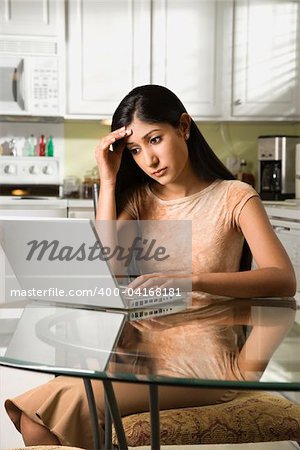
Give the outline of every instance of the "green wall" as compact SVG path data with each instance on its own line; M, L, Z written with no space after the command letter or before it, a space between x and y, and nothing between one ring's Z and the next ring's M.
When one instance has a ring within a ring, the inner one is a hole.
M222 161L225 163L228 156L234 155L247 160L250 168L256 176L257 170L257 137L261 135L285 134L290 135L300 135L300 122L199 122L198 126L208 142ZM66 121L65 126L65 176L74 175L82 179L86 171L93 168L95 165L94 153L98 140L110 130L109 126L103 125L96 121Z

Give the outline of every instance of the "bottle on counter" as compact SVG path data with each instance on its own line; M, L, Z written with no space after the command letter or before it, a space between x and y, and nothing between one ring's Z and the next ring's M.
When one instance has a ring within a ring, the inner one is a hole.
M86 199L90 199L93 198L93 192L96 183L98 187L97 190L99 190L100 183L98 169L96 165L93 169L87 170L84 176L84 177L82 185L82 198Z
M84 176L83 182L82 185L82 197L85 199L90 199L92 198L93 190L93 174L92 170L87 170Z
M8 145L9 152L8 154L12 156L17 156L17 150L16 143L16 139L13 138L9 140Z
M51 136L49 136L46 147L46 156L51 157L55 156L54 155L54 150L53 137Z
M255 188L255 180L254 176L249 170L247 166L247 161L243 159L240 162L240 168L237 174L237 179L241 181L245 182L249 184L253 187Z
M36 152L36 140L33 134L31 134L25 141L23 148L23 156L35 156Z
M66 198L79 198L80 196L80 191L81 181L78 177L70 175L65 178L63 184L63 196Z
M40 140L38 146L38 156L45 156L46 152L46 148L45 137L43 134L40 136Z

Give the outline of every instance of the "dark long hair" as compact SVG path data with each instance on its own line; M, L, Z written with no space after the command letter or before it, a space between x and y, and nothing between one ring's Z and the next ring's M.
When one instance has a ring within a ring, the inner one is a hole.
M140 120L149 123L165 123L171 125L175 128L179 128L181 115L187 112L184 106L177 96L171 91L165 87L157 85L143 85L135 88L125 96L118 106L113 116L111 128L113 131L124 126L128 126L133 120L135 115ZM190 130L190 135L187 143L190 161L194 170L202 180L209 181L213 181L217 179L228 180L234 179L233 175L224 165L215 154L201 133L194 121L191 119ZM131 155L125 150L122 156L121 165L117 176L116 185L116 203L118 211L120 199L125 190L135 185L144 184L153 180L143 172L135 162Z
M149 123L166 123L171 125L175 128L179 128L181 115L187 112L184 106L177 96L171 91L165 87L157 85L145 85L135 88L125 96L117 108L113 116L111 129L113 131L123 126L128 126L133 120L135 114L139 120ZM191 119L190 136L187 141L189 156L193 168L202 180L212 181L218 179L235 179L229 171L218 158L207 143L194 121ZM118 194L134 184L144 183L152 180L137 165L131 155L125 150L122 157L121 166L117 178L117 200Z

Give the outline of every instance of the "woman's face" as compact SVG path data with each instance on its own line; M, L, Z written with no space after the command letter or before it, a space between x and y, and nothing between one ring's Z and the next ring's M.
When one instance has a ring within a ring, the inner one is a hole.
M186 136L189 132L189 126L190 120L188 114L184 115L183 123L178 129L169 124L163 123L149 123L139 120L136 116L127 129L132 129L132 134L127 138L126 151L129 151L137 164L148 176L163 185L179 182L187 175L190 169L188 149L186 142Z

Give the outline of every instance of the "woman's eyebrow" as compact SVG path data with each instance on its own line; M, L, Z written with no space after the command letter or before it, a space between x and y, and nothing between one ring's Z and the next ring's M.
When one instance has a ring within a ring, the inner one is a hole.
M147 133L147 134L142 137L142 140L146 140L151 133L155 131L160 131L160 129L152 129L152 130ZM131 145L135 143L133 142L131 142L127 141L127 145Z

